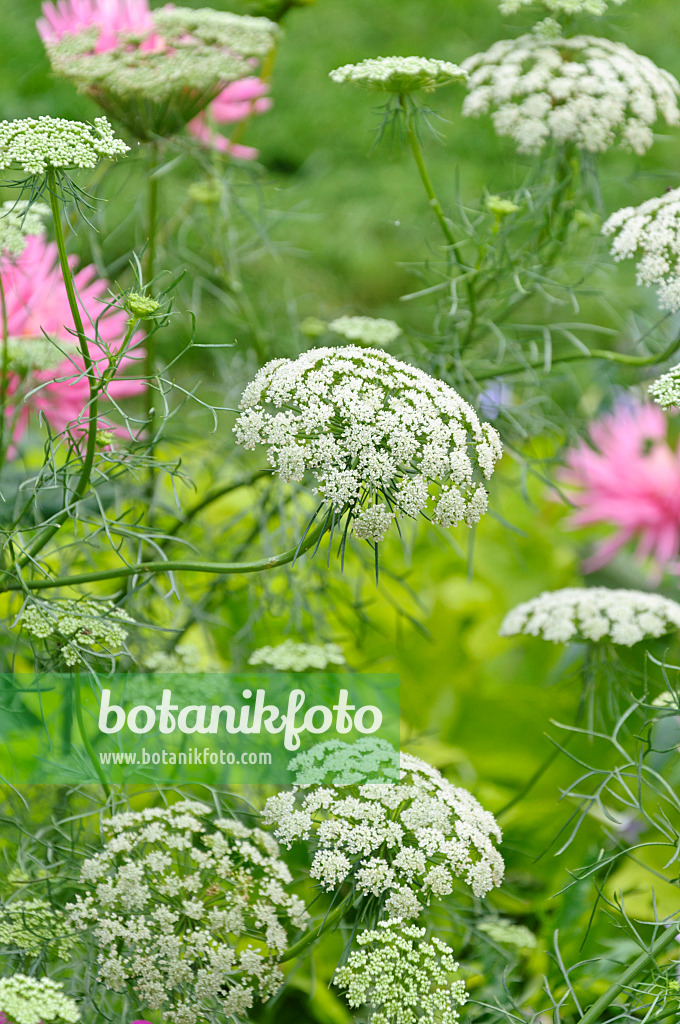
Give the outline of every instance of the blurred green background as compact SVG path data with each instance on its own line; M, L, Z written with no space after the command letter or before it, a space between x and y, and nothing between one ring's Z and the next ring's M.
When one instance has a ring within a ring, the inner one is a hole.
M420 186L409 158L396 144L373 145L380 117L376 95L330 83L327 72L340 64L379 54L421 54L459 61L528 23L499 17L496 0L319 0L288 15L272 81L273 111L252 121L244 140L261 150L257 179L269 206L283 213L271 232L276 247L258 268L263 291L277 288L296 316L389 315L415 327L427 311L399 301L415 284L409 264L426 259L436 242ZM545 731L560 736L549 720L572 721L580 698L580 684L562 650L536 641L500 641L496 630L506 608L541 591L578 582L580 544L563 526L564 509L547 500L544 485L535 483L528 501L521 488L519 470L509 470L494 496L495 508L514 528L487 516L476 532L474 564L469 573L465 553L441 531L421 531L410 558L407 581L415 594L408 607L425 628L417 630L380 595L370 597L370 613L378 628L345 638L349 664L364 670L401 672L403 687L403 712L410 748L470 787L491 810L499 810L518 793L553 749ZM488 903L541 932L546 947L556 926L571 929L572 958L600 955L611 937L602 921L579 948L602 875L595 874L561 901L550 898L570 880L569 871L590 860L608 843L596 818L587 820L575 844L555 858L553 840L575 805L559 796L580 771L567 757L558 760L527 797L504 816L509 884ZM477 202L485 189L499 193L520 183L527 167L506 141L496 139L487 122L467 122L460 117L461 87L438 92L434 101L444 142L426 142L430 170L445 205L457 197ZM48 114L90 118L98 111L67 84L53 80L34 26L39 0L1 0L0 114L5 118ZM600 27L680 76L680 25L674 0L630 0ZM677 139L668 134L642 159L615 152L602 161L602 188L606 210L656 194L679 179ZM650 875L642 864L630 860L605 880L608 894L622 889L633 913L651 913ZM612 299L622 295L633 308L644 301L634 289L632 268L620 268L612 285ZM224 614L223 655L246 612L236 605ZM260 642L270 642L287 621L280 620L260 624ZM318 1004L315 1011L320 1021L345 1019L339 1007ZM659 880L656 895L660 914L671 911L667 889ZM329 633L342 629L337 609L328 607ZM645 582L637 569L626 563L627 581ZM396 544L385 556L398 562L403 556ZM294 577L284 576L283 600ZM382 580L387 595L401 591ZM134 188L134 176L120 187ZM220 328L213 312L210 329ZM601 756L586 748L584 758Z

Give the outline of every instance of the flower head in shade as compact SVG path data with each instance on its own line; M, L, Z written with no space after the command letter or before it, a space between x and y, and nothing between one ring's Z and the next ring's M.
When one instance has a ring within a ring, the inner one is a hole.
M504 863L494 843L501 841L501 832L494 818L466 790L453 786L434 768L414 756L401 753L399 782L349 782L335 785L301 784L268 799L262 816L281 841L288 846L299 840L313 840L316 848L310 874L328 891L351 885L355 894L374 899L390 918L410 918L418 916L431 901L453 893L455 879L461 878L479 898L503 881ZM370 750L364 755L375 768L376 754ZM354 769L362 759L354 757Z
M314 480L314 491L337 514L349 513L358 534L379 542L396 516L429 513L436 522L447 527L465 521L469 526L479 521L487 506L487 493L479 478L489 479L501 454L500 438L494 427L480 421L474 410L450 386L379 350L349 346L313 349L294 360L276 359L266 364L242 394L241 413L234 428L238 442L249 448L266 445L270 462L284 482L300 482L308 472Z
M26 604L20 616L18 622L27 633L44 643L69 668L82 664L88 655L110 656L119 652L129 634L125 625L133 621L123 609L117 608L109 601L76 601L68 600Z
M466 60L462 66L469 72L468 93L463 106L463 115L475 117L491 113L496 134L512 138L521 153L538 153L550 140L558 145L573 144L592 153L603 152L617 144L638 154L644 153L653 142L652 126L661 118L673 126L680 122L677 100L680 86L674 77L621 43L587 36L549 38L539 32L495 43L490 49Z
M422 90L429 92L443 85L465 80L468 75L458 65L443 60L413 56L409 57L393 56L366 59L357 64L347 64L331 71L329 77L336 83L353 83L367 88L400 94Z
M388 741L374 737L364 737L351 743L338 740L324 741L297 755L289 762L288 769L295 774L293 780L296 786L301 787L316 783L321 785L338 786L354 785L379 781L398 781L400 777L400 755Z
M569 489L569 498L576 510L569 520L575 526L605 525L614 529L614 536L600 543L586 565L586 571L592 571L607 563L624 544L637 539L637 553L641 558L652 557L660 568L676 560L680 552L680 447L671 447L667 439L668 422L661 410L650 404L621 402L614 410L591 425L588 442L584 441L567 452L561 480Z
M64 993L62 985L46 977L40 978L32 977L21 974L15 974L9 977L0 978L0 1021L3 1015L7 1024L77 1024L81 1019L77 1004Z
M278 671L294 671L323 670L332 665L345 665L343 650L335 643L315 644L300 643L289 639L277 645L271 645L265 646L253 652L248 660L248 664L254 666L264 665Z
M597 642L604 641L628 647L645 639L658 638L680 628L680 604L660 595L641 591L594 587L590 588L570 588L544 593L513 608L505 617L499 631L501 636L524 634L559 643L582 640Z
M0 209L0 263L3 258L15 259L23 253L27 245L29 236L43 233L45 220L50 214L49 207L41 203L30 204L25 201L19 200L5 202Z
M80 879L84 892L67 908L77 929L91 929L99 949L97 980L112 991L124 991L131 985L144 1008L161 1011L162 1019L175 1024L227 1017L243 1018L258 999L268 999L282 982L277 959L289 943L290 933L305 924L307 916L302 900L287 891L292 879L273 838L259 828L250 829L235 819L211 818L211 808L194 801L182 801L169 807L122 813L104 821L105 841L101 850L83 863Z
M105 117L95 118L93 124L45 116L37 118L0 122L0 170L15 166L28 175L40 175L51 169L94 168L102 158L113 159L126 153L129 147L114 135L112 128Z
M464 982L455 977L459 970L452 949L435 936L425 941L426 929L393 921L379 922L376 929L362 932L355 938L360 949L350 952L347 962L335 972L333 984L345 990L347 1000L351 1008L368 1007L368 1024L386 1024L393 1021L402 1024L454 1024L459 1018L457 1007L466 1003L467 995Z
M15 441L21 436L32 414L40 414L46 418L53 433L82 430L87 419L89 388L82 359L76 347L73 322L58 262L57 246L41 236L29 236L24 252L15 261L0 265L0 274L6 302L10 343L10 391L8 415ZM127 316L123 311L108 310L103 300L107 290L107 282L97 278L95 268L88 265L75 273L75 283L87 333L97 341L91 346L96 368L102 372L110 366L108 354L120 347L126 332ZM115 378L107 386L106 392L114 401L141 393L144 386L141 381ZM140 350L137 346L119 362L119 373L136 367Z
M611 252L617 262L626 259L637 259L636 270L637 284L656 287L661 307L672 312L680 311L680 188L676 188L659 197L647 201L637 207L625 207L615 212L603 225L603 234L612 237Z
M496 918L490 917L480 922L477 929L490 937L492 941L498 944L527 950L536 948L537 943L536 936L526 926L516 924L510 920L502 917Z
M394 321L382 318L377 318L358 316L342 316L330 322L328 326L331 331L343 337L348 341L360 343L375 347L387 346L396 340L402 333L401 328Z
M272 107L272 100L266 95L268 88L267 84L253 75L230 84L216 97L206 110L197 115L187 126L189 133L210 147L239 159L250 160L258 158L258 151L252 147L233 142L215 129L219 126L246 122L252 115L264 113Z
M68 960L71 951L76 943L76 934L68 918L63 912L53 909L49 903L40 899L15 899L5 905L0 911L0 945L16 949L33 957L44 955L49 951L64 961Z
M543 6L552 16L582 14L594 16L600 16L606 13L609 4L620 6L626 0L500 0L499 7L501 13L505 15L513 15L523 8L533 6Z
M253 76L253 61L265 56L272 49L278 27L269 20L205 8L194 10L169 5L156 10L133 8L134 29L111 26L118 19L118 13L100 22L95 19L104 8L104 0L100 0L87 10L94 23L80 28L66 29L62 19L59 32L46 30L43 39L53 70L95 100L108 113L122 123L140 140L175 134L209 105L229 83ZM111 7L126 12L125 0L111 0Z

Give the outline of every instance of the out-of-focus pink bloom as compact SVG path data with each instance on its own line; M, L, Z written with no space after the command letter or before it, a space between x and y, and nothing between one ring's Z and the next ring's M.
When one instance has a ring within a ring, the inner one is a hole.
M76 34L92 27L100 27L100 34L95 47L95 52L102 52L116 47L119 41L116 35L121 32L147 32L153 29L153 23L149 6L147 0L57 0L56 4L49 2L42 3L43 17L37 21L38 32L45 43L56 42L66 34ZM150 41L146 40L143 46L148 46Z
M657 405L627 402L622 403L590 427L590 444L583 443L566 454L567 467L560 475L564 484L578 489L568 495L578 510L570 519L574 526L602 524L615 528L614 536L599 545L584 567L590 572L603 566L630 540L637 540L637 555L642 558L652 557L658 568L673 568L680 554L680 445L672 448L667 439L668 420Z
M42 236L31 236L19 259L0 265L0 275L5 295L9 336L13 339L34 339L46 336L61 343L68 355L53 368L36 370L31 375L31 385L39 388L23 401L18 398L19 379L14 374L10 379L10 396L16 396L18 416L12 439L17 440L24 431L31 413L43 412L53 432L60 433L67 427L77 432L87 420L89 385L81 355L75 345L74 326L58 261L57 247ZM107 351L115 352L121 346L126 332L127 314L120 310L105 312L105 304L101 300L108 288L107 282L97 278L94 266L86 266L74 274L86 334L98 342L91 344L91 355L100 374L108 368ZM105 391L115 401L142 393L145 384L141 380L113 379ZM137 366L141 351L136 345L131 354L121 360L120 371Z
M188 131L203 143L221 152L226 152L235 157L246 160L256 159L258 155L257 149L232 142L226 137L215 130L214 125L242 122L254 114L263 113L271 108L273 102L266 95L268 85L255 75L232 83L225 87L210 105L187 125Z

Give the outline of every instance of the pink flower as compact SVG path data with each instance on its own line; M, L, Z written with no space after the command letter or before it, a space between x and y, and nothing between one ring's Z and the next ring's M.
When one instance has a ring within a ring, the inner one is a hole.
M30 236L25 250L17 260L0 264L0 275L6 299L9 337L13 339L34 339L46 336L59 342L69 353L53 368L34 371L31 375L31 387L40 387L23 400L19 400L10 414L18 413L12 434L15 442L24 431L31 413L43 413L55 434L85 423L89 388L82 358L75 345L74 326L58 261L57 247L42 236ZM108 282L96 278L96 269L87 265L75 274L75 284L81 307L86 335L94 339L96 322L97 343L89 346L99 373L108 367L107 351L115 352L120 347L126 331L127 313L117 310L105 313L105 303L101 301L108 288ZM107 395L116 400L140 394L145 385L141 380L115 379L107 386ZM136 345L130 354L121 359L121 370L135 366L141 351ZM19 378L12 374L9 384L9 394L19 399Z
M680 553L680 444L672 448L667 439L668 423L666 416L657 406L635 402L622 402L612 411L590 427L590 445L583 442L566 454L567 467L561 474L562 481L577 490L569 496L578 510L570 519L574 526L605 524L615 528L614 536L600 544L586 564L586 571L593 571L610 561L622 546L637 538L637 555L641 558L652 557L660 570L674 562Z
M55 43L66 34L76 34L88 28L100 27L100 34L94 50L99 53L114 48L118 45L117 32L147 32L154 28L147 0L57 0L56 4L49 2L42 3L43 17L38 20L37 29L44 43Z
M187 130L195 137L207 145L221 152L226 152L240 159L250 160L257 159L258 151L251 147L232 142L214 129L213 124L237 123L245 120L254 114L262 113L270 109L272 105L271 99L265 96L268 87L266 83L255 76L233 82L224 88L211 104L187 125Z

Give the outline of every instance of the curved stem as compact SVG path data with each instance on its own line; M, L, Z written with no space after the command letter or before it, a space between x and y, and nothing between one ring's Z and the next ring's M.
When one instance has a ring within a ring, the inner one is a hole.
M604 350L596 349L586 352L571 352L561 356L553 358L546 372L555 364L591 359L599 359L624 365L636 367L654 366L662 363L673 356L680 348L680 335L667 348L660 353L648 356L636 356ZM531 369L541 369L545 367L545 360L535 360L522 363L518 362L505 367L484 370L478 373L471 371L476 381L518 373Z
M167 535L160 546L164 549L179 532L184 527L188 525L202 511L211 504L230 493L244 487L250 487L260 479L271 475L272 470L259 470L254 472L248 477L240 481L220 485L208 491L202 499L186 511L182 518L178 518L170 529L166 531Z
M280 963L286 962L297 957L324 934L340 921L350 901L346 898L336 909L328 913L321 923L308 930L299 941L285 951L279 959Z
M82 702L80 686L80 672L74 673L74 706L78 728L83 745L105 792L108 798L110 795L110 787L106 780L104 773L93 749L85 728L82 707Z
M678 925L675 923L668 927L657 941L652 943L651 947L639 956L622 974L617 982L613 983L601 997L578 1020L575 1024L596 1024L604 1013L615 1000L650 962L655 962L656 957L675 942L678 936Z
M329 527L328 517L319 527L309 533L300 544L280 554L251 562L233 562L221 563L166 560L142 562L134 565L123 565L114 569L75 574L70 576L30 580L19 580L0 586L0 593L12 591L31 591L71 586L100 581L127 578L133 576L181 571L223 575L230 574L247 574L265 571L291 563L319 542Z
M437 196L426 166L412 116L405 101L403 96L399 96L399 102L400 108L404 115L407 135L414 159L429 201L429 204L433 211L448 245L452 247L452 255L456 260L456 254L455 250L456 240Z
M67 253L63 231L55 171L51 168L48 172L48 190L53 218L60 265L64 284L89 387L88 415L85 452L80 474L68 505L36 539L18 563L20 567L27 565L31 560L50 540L69 516L69 506L80 500L86 492L90 479L96 451L96 440L98 421L98 402L99 384L94 363L90 353L87 337L85 333Z

